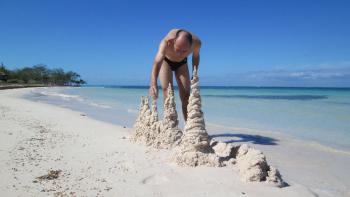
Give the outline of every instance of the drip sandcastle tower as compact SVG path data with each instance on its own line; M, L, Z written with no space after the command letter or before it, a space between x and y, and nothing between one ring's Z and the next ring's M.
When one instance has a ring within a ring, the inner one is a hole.
M166 99L165 98L164 109L164 117L159 130L160 130L159 134L155 139L153 146L157 148L164 148L166 149L171 148L177 145L178 145L182 135L182 131L178 128L178 117L176 109L175 98L173 89L171 84L169 82L168 91L168 95Z
M151 130L150 119L151 121L151 112L149 106L149 101L148 97L143 97L142 95L141 100L141 101L139 109L139 114L134 125L135 131L134 135L132 136L132 140L136 142L142 142L146 143L147 141L147 136L148 134Z
M210 146L210 140L207 132L205 128L205 123L203 113L201 109L201 99L199 87L199 80L196 68L194 69L191 82L191 93L189 98L189 102L187 107L188 115L187 121L185 125L184 133L181 140L180 146L176 148L175 153L174 151L173 159L178 165L187 166L207 165L208 166L220 166L219 158L214 154L214 150Z
M238 171L239 175L243 181L252 182L266 182L271 183L276 186L281 187L285 185L278 170L272 166L268 165L265 155L260 151L251 147L246 144L235 146L229 143L221 142L210 138L206 130L203 112L201 109L202 105L199 87L199 80L197 70L194 70L191 82L191 92L187 109L188 113L188 117L183 134L178 127L178 118L173 90L170 83L168 87L168 96L165 101L164 106L164 116L162 121L158 121L158 115L156 101L154 99L150 110L148 97L142 97L139 111L139 115L134 125L135 131L132 139L137 142L141 142L147 145L157 148L166 148L164 149L174 148L171 160L181 166L189 166L193 167L201 165L220 167L228 166Z
M169 82L168 91L168 96L165 100L164 107L164 117L162 121L158 120L157 104L155 99L153 99L152 104L152 110L150 110L148 97L142 97L138 117L134 126L135 132L132 138L134 141L144 143L149 146L152 146L156 148L162 148L166 149L171 148L178 145L182 135L182 131L178 127L178 118L175 101L174 92L172 87Z

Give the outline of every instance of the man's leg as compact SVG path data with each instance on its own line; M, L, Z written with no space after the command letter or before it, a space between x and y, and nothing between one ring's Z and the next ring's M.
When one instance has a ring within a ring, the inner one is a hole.
M172 72L169 65L164 61L163 62L160 69L159 75L161 86L162 88L164 101L166 100L169 83L170 82L173 87L173 77Z
M178 85L180 98L182 103L182 110L185 121L187 121L187 108L190 92L190 80L188 67L187 63L176 70L175 74L177 83Z

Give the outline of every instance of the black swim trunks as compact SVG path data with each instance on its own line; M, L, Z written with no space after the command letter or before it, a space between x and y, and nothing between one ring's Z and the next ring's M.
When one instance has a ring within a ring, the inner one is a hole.
M179 62L175 62L170 60L166 57L164 57L164 59L169 65L172 71L175 71L183 65L185 65L187 62L187 57L183 59L183 60Z

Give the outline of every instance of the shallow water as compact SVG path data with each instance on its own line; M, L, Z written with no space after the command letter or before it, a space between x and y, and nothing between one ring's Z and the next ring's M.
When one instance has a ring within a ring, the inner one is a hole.
M350 89L326 88L264 88L242 87L202 87L201 90L203 110L205 114L206 122L209 123L231 127L247 128L262 131L270 131L289 135L300 139L314 141L326 146L343 150L350 151ZM99 87L61 88L38 88L32 91L26 98L37 101L45 102L69 108L83 112L94 118L129 127L131 127L137 115L141 96L147 95L148 91L147 87L143 87L97 86ZM180 121L180 125L183 125L181 107L181 103L178 96L178 92L175 90L177 107ZM162 115L162 95L158 101L159 114Z

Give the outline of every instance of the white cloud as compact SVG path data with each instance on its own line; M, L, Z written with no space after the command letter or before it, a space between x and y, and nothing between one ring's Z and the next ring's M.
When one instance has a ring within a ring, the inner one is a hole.
M238 74L236 73L227 74L225 77L221 76L216 77L212 76L204 77L203 81L206 82L206 85L213 85L211 84L220 85L255 86L311 86L334 87L350 87L350 65L349 67L337 68L326 68L310 69L288 70L284 69L270 70L266 70L256 71Z
M280 70L260 71L256 71L248 73L246 73L247 76L251 78L261 78L259 79L266 78L282 78L303 79L312 79L316 80L326 78L328 79L333 78L339 78L350 77L350 67L348 68L335 68L319 69L297 70L298 71L284 70Z

